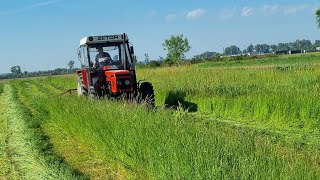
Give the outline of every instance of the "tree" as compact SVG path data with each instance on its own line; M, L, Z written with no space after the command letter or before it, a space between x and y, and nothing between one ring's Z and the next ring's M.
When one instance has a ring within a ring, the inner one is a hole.
M75 62L72 60L70 60L68 64L66 65L68 65L70 70L74 67Z
M299 39L297 40L293 43L294 45L293 51L294 50L305 50L309 52L314 50L314 47L311 41L309 40L304 39L300 40Z
M161 64L157 61L153 60L149 62L148 66L152 68L157 67L159 67Z
M271 45L270 48L272 51L273 52L277 51L278 48L277 45Z
M247 49L247 53L251 53L254 52L254 47L251 43L247 48L246 51Z
M211 52L207 51L198 55L196 55L195 54L194 59L207 59L217 57L219 57L221 54L217 52Z
M315 40L315 44L314 42L313 46L316 51L319 51L320 49L319 50L320 44L320 40Z
M317 27L320 29L320 9L319 9L315 12L316 18Z
M270 52L270 45L264 44L262 44L261 47L263 53L265 53L265 54Z
M163 60L165 59L161 56L160 55L158 61L161 62L165 61Z
M149 64L150 60L148 53L145 53L144 56L145 56L145 60L144 61L145 65Z
M289 51L290 49L289 44L287 43L278 43L278 51Z
M235 46L237 45L233 45L224 49L224 54L227 55L235 55L243 53L242 52L239 47Z
M268 45L264 44L257 44L255 47L255 49L256 53L260 54L263 53L267 53L268 49L267 51L268 47L269 49Z
M11 67L11 72L12 74L17 76L21 74L21 67L18 65Z
M164 43L163 44L164 50L166 50L168 51L167 58L172 60L175 64L179 64L180 61L185 57L184 53L188 52L191 48L191 46L189 46L189 42L188 39L183 37L183 34L181 34L176 36L174 35L171 36L170 39L166 39Z

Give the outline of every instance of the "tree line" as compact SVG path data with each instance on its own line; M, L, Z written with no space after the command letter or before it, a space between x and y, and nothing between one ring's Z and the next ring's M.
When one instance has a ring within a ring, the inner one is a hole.
M188 39L181 34L177 36L171 36L171 38L167 39L163 45L164 48L168 53L166 58L159 57L159 60L151 60L146 52L145 56L145 60L138 62L138 66L145 67L150 67L178 65L184 63L193 63L200 62L207 59L219 61L222 60L226 56L249 56L273 54L281 54L300 53L315 52L320 45L320 40L317 40L313 43L312 41L304 39L300 40L296 40L293 42L273 44L272 45L264 44L252 44L248 45L245 49L241 50L238 46L234 45L224 48L224 52L213 52L207 51L197 55L190 59L186 59L184 53L188 52L191 47L189 43Z
M283 51L281 52L290 51L313 52L315 52L318 46L319 48L320 46L320 40L317 40L313 43L309 40L304 39L300 40L298 39L293 42L285 43L281 42L281 43L269 45L267 44L258 44L254 45L252 44L248 45L246 49L241 50L240 48L235 45L225 48L223 54L227 55L251 54L253 53L256 54L265 54L278 52Z
M10 69L11 73L0 74L0 79L10 79L15 78L34 77L41 76L56 75L71 74L75 73L78 68L74 68L74 66L75 62L72 60L70 60L67 65L70 67L68 68L58 68L51 70L36 71L30 72L26 71L22 71L21 66L17 65L11 67Z
M252 44L248 45L245 49L241 50L238 46L234 45L225 48L223 52L222 53L216 52L210 52L208 51L194 56L195 59L203 59L221 56L245 55L258 55L274 53L285 54L290 52L288 51L302 52L300 53L307 52L315 52L320 45L320 40L315 40L314 44L309 40L304 40L306 39L298 40L300 39L296 40L297 41L286 43L281 43L269 45L267 44L258 44L254 45Z

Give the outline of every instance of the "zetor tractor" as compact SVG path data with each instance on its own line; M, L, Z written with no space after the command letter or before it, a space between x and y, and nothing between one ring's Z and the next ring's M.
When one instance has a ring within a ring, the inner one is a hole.
M155 102L154 97L154 92L152 84L148 82L137 82L134 60L134 49L125 33L118 35L112 35L94 36L86 37L80 40L80 46L78 50L78 55L83 69L76 71L78 82L77 90L79 96L104 97L129 97L137 99L139 101L144 101L153 107Z

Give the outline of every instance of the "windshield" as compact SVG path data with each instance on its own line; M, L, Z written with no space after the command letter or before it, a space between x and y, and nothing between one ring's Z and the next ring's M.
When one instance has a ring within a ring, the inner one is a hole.
M124 60L126 59L127 61L127 69L131 67L131 59L127 46L126 47L126 58L125 57L125 53L122 42L118 44L108 45L103 44L99 45L99 44L89 47L89 53L90 59L94 68L98 69L102 69L105 65L108 68L104 70L124 69Z

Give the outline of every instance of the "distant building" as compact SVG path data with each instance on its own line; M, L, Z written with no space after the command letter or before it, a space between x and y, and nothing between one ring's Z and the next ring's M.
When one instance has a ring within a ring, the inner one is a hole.
M291 50L287 52L289 53L287 54L298 54L303 52L300 50Z
M274 54L289 54L289 51L275 51Z
M278 51L272 52L275 54L293 54L306 53L306 50L290 50L288 51Z

